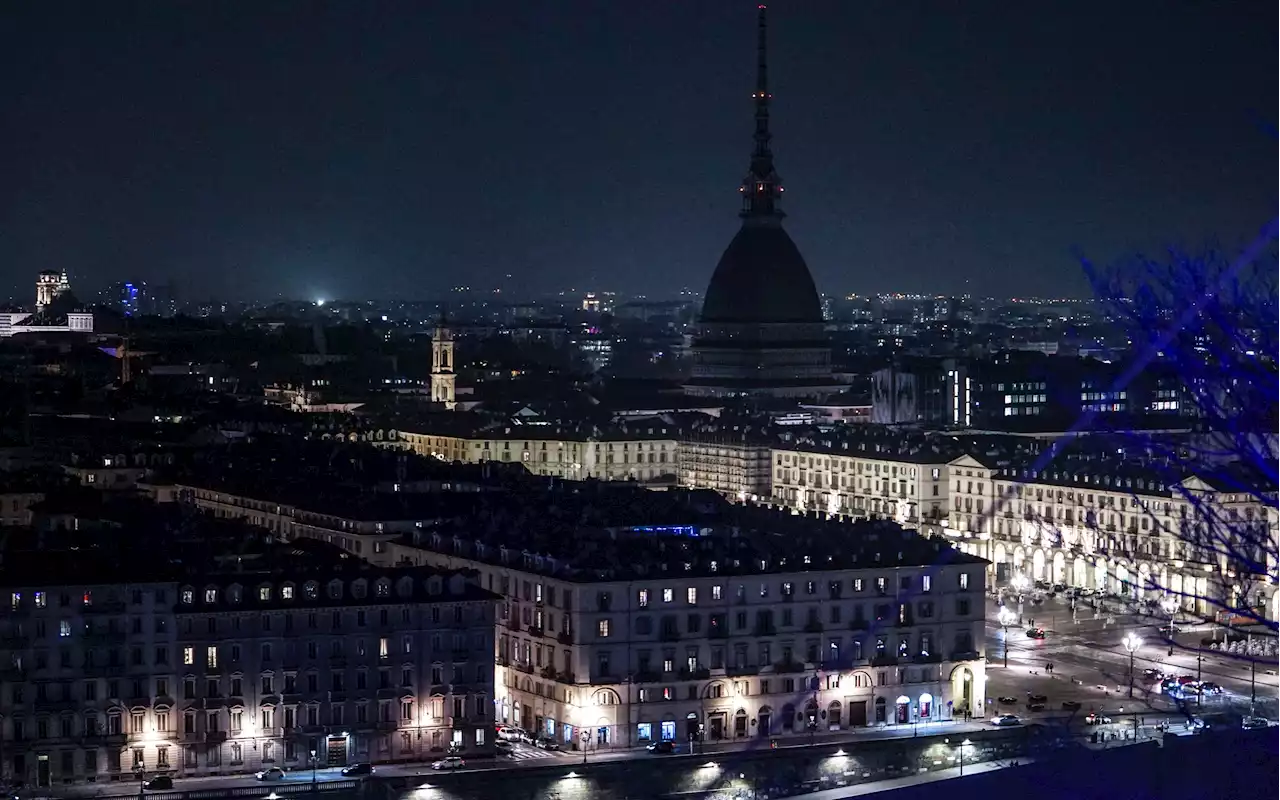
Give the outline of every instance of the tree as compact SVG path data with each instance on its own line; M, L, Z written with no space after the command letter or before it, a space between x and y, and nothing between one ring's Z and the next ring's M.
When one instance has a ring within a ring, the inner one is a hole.
M1157 526L1171 527L1181 561L1198 569L1203 578L1173 580L1166 571L1152 571L1140 588L1177 599L1183 609L1217 621L1232 631L1263 625L1274 634L1277 629L1277 564L1277 446L1278 412L1277 343L1276 224L1272 222L1257 241L1232 262L1213 249L1193 254L1172 250L1162 259L1134 257L1103 268L1085 261L1085 272L1107 316L1127 334L1134 358L1128 376L1159 362L1170 366L1178 381L1155 400L1162 410L1179 412L1195 419L1190 435L1151 434L1131 430L1111 431L1155 470L1177 513L1172 517L1150 513Z

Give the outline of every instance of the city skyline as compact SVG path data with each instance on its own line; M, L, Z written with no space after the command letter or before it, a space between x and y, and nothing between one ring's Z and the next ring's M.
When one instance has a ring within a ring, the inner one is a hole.
M663 3L592 8L593 15L521 6L497 23L467 8L343 9L301 14L288 4L258 4L254 10L115 4L110 16L88 3L51 3L20 9L10 72L21 80L4 133L5 172L13 177L0 256L0 291L22 298L35 271L66 268L78 286L129 280L176 283L190 297L434 297L461 283L524 298L572 285L659 296L703 287L734 224L735 188L749 146L752 4L692 6ZM1073 249L1101 261L1216 238L1228 249L1261 226L1275 200L1255 176L1274 163L1275 83L1268 26L1235 8L1117 8L1096 4L1060 11L971 5L963 19L929 15L919 7L835 3L781 6L774 15L775 134L779 170L788 180L788 225L825 295L892 293L1087 295Z

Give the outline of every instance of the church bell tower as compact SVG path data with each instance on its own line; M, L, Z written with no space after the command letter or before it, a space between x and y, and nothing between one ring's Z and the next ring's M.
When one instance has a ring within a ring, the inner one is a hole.
M432 342L431 401L448 410L454 410L456 406L455 393L455 380L454 343L452 333L443 314L434 331Z

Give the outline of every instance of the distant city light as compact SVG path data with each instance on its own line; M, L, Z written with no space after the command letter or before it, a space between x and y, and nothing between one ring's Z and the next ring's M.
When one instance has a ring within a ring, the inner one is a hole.
M324 298L319 298L314 302L318 307L322 307L325 305L326 301Z

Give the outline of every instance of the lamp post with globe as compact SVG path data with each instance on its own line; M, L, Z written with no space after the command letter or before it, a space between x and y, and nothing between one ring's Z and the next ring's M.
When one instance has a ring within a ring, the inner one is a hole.
M1007 607L1003 606L999 609L997 617L998 622L1002 628L1003 632L1003 663L1004 669L1008 667L1009 642L1008 637L1008 628L1016 619L1015 613Z
M1142 644L1142 638L1131 632L1123 638L1122 643L1125 649L1129 654L1129 680L1128 697L1133 699L1134 683L1134 664L1135 654Z
M1024 593L1030 584L1028 579L1025 574L1019 573L1013 577L1011 584L1017 593L1018 607L1018 620L1020 625L1023 618L1024 602Z
M1169 617L1169 640L1168 655L1172 657L1174 650L1175 620L1176 614L1180 605L1177 597L1170 595L1164 598L1161 602L1161 606L1164 611Z

